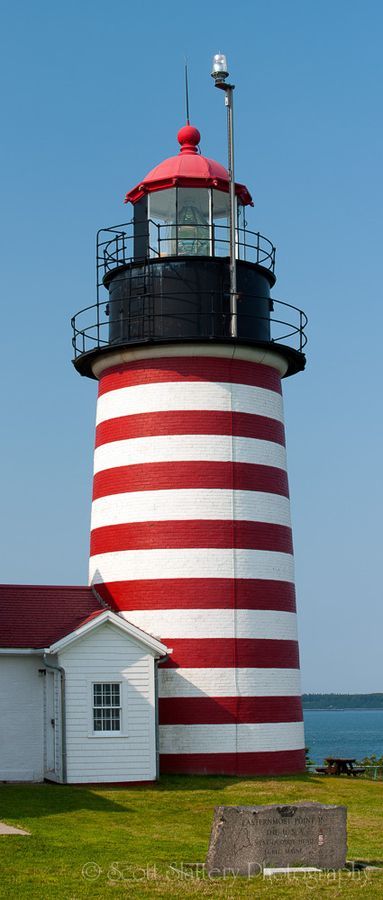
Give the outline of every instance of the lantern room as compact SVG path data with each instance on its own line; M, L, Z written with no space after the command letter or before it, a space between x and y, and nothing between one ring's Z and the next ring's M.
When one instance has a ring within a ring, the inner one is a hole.
M145 179L126 195L125 202L134 204L135 258L165 256L228 256L229 202L229 180L227 170L220 164L201 155L198 150L200 134L197 128L186 124L178 133L179 154L166 160L149 172ZM245 186L238 184L236 188L236 217L238 240L246 224L244 212L246 205L253 204L252 199Z
M275 249L271 241L248 227L247 210L253 203L250 193L243 184L235 183L235 245L237 292L237 318L235 339L231 331L230 286L230 207L228 170L222 165L199 152L200 134L197 128L187 124L178 133L179 153L165 160L149 172L144 179L126 194L125 202L133 207L133 217L129 223L100 230L97 237L97 302L95 307L88 307L73 318L75 366L83 374L94 377L94 363L99 355L135 345L175 342L235 341L263 347L271 343L286 361L286 375L304 368L304 314L290 305L273 299L270 292L275 283Z

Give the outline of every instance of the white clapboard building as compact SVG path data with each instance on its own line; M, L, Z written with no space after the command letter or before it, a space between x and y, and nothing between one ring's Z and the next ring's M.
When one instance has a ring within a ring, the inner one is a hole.
M57 782L78 783L153 781L158 775L157 716L157 663L167 658L168 647L105 606L90 587L3 585L0 589L1 634L0 641L0 781L41 781L45 779Z

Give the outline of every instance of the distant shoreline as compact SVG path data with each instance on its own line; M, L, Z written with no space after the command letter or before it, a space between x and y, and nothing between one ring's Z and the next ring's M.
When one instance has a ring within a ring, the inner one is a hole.
M314 693L307 693L302 695L302 700L303 708L307 710L318 710L345 711L350 709L359 710L372 710L377 711L383 708L383 693L378 692L368 694Z

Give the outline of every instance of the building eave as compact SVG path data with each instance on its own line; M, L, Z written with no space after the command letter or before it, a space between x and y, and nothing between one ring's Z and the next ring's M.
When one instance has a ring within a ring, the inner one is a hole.
M104 624L109 623L116 627L145 646L153 652L155 656L162 657L166 656L171 652L168 647L158 640L140 629L110 610L107 609L100 612L100 614L74 631L52 644L47 652L54 654L65 649L71 644L87 635Z

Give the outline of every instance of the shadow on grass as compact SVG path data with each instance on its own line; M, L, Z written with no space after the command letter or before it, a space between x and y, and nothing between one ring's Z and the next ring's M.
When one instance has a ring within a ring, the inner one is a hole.
M97 794L91 789L80 788L68 785L38 784L31 784L0 784L0 820L9 818L13 820L58 815L68 812L88 811L122 813L126 813L130 811L128 806Z
M320 781L319 776L315 777L309 773L304 773L297 775L275 776L235 776L213 775L161 775L159 781L150 785L150 790L160 792L172 792L191 791L195 790L208 792L217 791L233 786L239 786L246 783L260 784L271 782L275 783L304 784L318 784ZM137 785L134 790L140 791L145 791L149 788L144 785ZM117 786L110 785L110 791L117 790ZM130 789L127 784L126 789Z
M291 786L318 784L319 779L307 773L291 776L261 776L247 777L239 776L163 775L158 782L145 784L94 784L85 786L45 784L29 784L25 783L0 785L0 818L15 820L65 814L67 812L91 812L128 813L134 810L128 804L129 800L134 801L134 797L145 794L150 798L153 793L208 792L221 792L227 788L249 784L259 785L272 782L273 786L279 784L287 783Z

